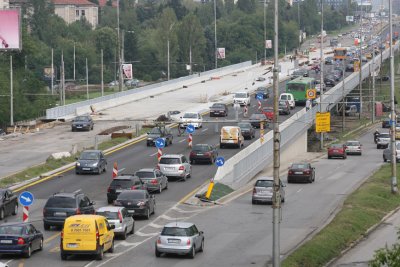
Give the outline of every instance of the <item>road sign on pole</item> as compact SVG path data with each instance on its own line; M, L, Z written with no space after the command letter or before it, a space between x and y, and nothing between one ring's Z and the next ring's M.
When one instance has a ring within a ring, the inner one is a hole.
M247 117L248 115L248 108L246 104L244 107L244 117Z
M263 94L262 93L258 93L256 96L257 100L263 100Z
M210 183L207 190L205 197L208 199L210 198L214 185L214 178L211 178L210 181ZM215 161L215 163L218 167L222 167L224 165L225 161L226 160L222 157L217 157Z
M308 89L306 93L308 99L315 99L316 97L316 89Z
M222 167L224 165L225 161L226 160L222 157L217 157L215 161L215 162L218 167Z
M190 124L188 126L187 124L186 131L186 132L190 134L194 133L195 129L194 125Z
M157 148L164 148L165 146L165 140L162 138L157 138L155 144Z
M316 115L316 132L320 133L323 132L330 132L330 114L329 112L325 112L321 113L322 112L317 112Z
M258 110L261 110L262 108L262 104L260 100L258 100Z
M22 206L31 206L34 201L34 197L32 193L27 191L23 191L19 196L19 201Z

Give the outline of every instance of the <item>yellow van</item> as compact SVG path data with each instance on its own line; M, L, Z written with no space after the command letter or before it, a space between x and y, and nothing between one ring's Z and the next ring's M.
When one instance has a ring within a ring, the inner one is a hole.
M220 148L224 148L226 146L231 145L240 148L244 145L244 138L241 132L241 131L240 127L236 126L225 126L221 128L220 143Z
M61 235L60 245L61 259L66 260L69 255L86 254L91 254L96 255L96 260L102 260L104 252L109 251L107 252L113 253L114 249L114 225L110 225L105 217L98 215L74 215L66 219L64 225Z

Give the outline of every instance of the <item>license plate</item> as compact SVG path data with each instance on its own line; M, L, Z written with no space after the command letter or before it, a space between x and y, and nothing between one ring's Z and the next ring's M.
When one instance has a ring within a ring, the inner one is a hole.
M68 243L67 246L67 248L77 248L78 246L78 244L72 243Z
M0 243L3 244L12 244L12 240L0 240Z
M303 172L295 172L295 174L303 174Z
M56 212L55 211L54 216L65 216L68 214L65 212Z
M201 156L205 154L202 153L197 153L197 155Z
M175 170L175 168L173 167L165 167L165 170Z
M76 128L82 128L82 126L76 126Z
M337 150L333 150L333 152L337 153L339 151Z
M90 168L82 168L82 170L90 170Z
M120 193L124 190L115 190L116 193Z
M176 239L168 239L168 243L172 243L176 244L180 243L180 240Z

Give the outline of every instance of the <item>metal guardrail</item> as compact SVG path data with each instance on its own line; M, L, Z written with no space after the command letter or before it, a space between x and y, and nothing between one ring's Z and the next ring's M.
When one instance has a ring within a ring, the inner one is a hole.
M271 163L273 159L273 133L270 131L264 135L264 144L258 141L254 142L226 161L224 165L218 168L214 180L220 182L230 186L235 189L245 184L258 173ZM280 125L280 134L281 132L280 144L281 150L290 146L291 142L306 132L314 123L316 113L321 108L317 105L307 111L303 108L294 115ZM324 111L334 106L329 104L336 104L342 99L343 83L342 81L323 95L323 99L321 109ZM355 72L345 79L344 94L345 96L359 85L359 73ZM370 62L363 64L362 71L362 79L367 78L372 70L370 67L372 60ZM387 59L390 55L390 51L386 50L382 54L383 60ZM375 57L375 65L380 66L380 55ZM399 44L396 43L395 50L399 49ZM319 99L316 100L319 104Z
M196 74L154 84L138 88L128 90L88 100L62 106L51 108L46 110L46 119L55 119L62 118L68 116L75 115L77 108L85 107L107 101L115 99L122 98L143 92L147 92L151 93L152 89L157 89L161 87L176 84L194 79L203 77L215 74L216 75L222 75L228 72L233 72L246 67L251 66L251 61L245 62L220 68ZM170 88L166 88L166 91L171 90Z

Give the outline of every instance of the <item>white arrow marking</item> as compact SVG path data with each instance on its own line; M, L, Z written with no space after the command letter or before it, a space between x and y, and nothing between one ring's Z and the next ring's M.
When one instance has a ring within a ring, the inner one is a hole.
M31 202L32 201L29 197L21 196L21 198L25 200L27 202Z

